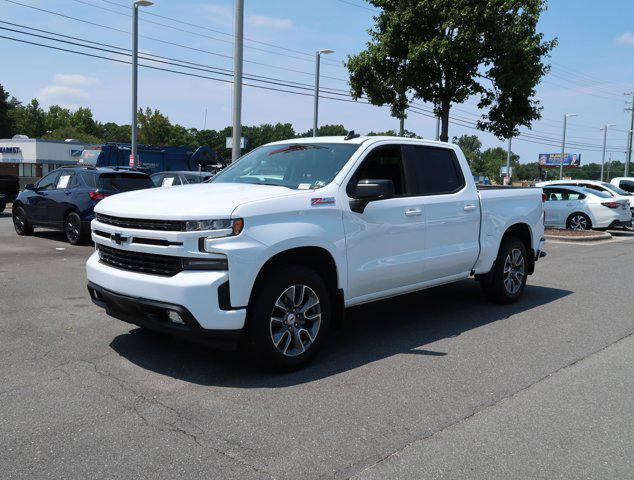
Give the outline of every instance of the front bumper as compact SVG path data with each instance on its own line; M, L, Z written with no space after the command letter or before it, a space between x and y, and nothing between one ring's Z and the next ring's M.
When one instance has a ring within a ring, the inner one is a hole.
M185 316L191 318L195 324L193 328L194 332L209 331L240 331L244 328L246 316L246 308L230 309L228 300L220 298L222 290L227 291L229 275L227 271L183 271L171 277L144 274L115 268L101 263L96 251L88 260L86 269L89 286L93 291L102 290L108 295L102 305L111 315L120 318L124 315L126 320L140 325L143 315L135 322L140 310L135 305L165 304L167 309L186 311ZM123 297L128 300L124 302L117 300Z

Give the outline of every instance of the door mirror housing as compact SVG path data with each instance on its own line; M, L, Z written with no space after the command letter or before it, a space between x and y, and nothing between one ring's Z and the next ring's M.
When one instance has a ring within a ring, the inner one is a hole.
M350 203L351 210L357 213L362 213L369 202L374 201L392 198L395 196L395 188L392 180L384 179L367 179L365 180L360 180L355 187L353 197Z
M32 183L30 184L25 185L24 189L27 190L35 190L35 184Z

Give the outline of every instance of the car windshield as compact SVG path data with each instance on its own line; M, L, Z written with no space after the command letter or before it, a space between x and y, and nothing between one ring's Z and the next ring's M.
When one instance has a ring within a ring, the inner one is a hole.
M265 145L251 152L213 178L210 183L242 183L272 185L296 189L307 189L320 188L330 183L360 145L358 144L330 143L295 143L297 144Z
M123 192L148 188L152 188L155 186L149 176L137 174L123 173L108 173L99 175L99 188L103 190Z
M629 196L633 195L631 193L624 190L611 184L606 182L602 182L601 185L606 188L610 190L618 195L625 196Z

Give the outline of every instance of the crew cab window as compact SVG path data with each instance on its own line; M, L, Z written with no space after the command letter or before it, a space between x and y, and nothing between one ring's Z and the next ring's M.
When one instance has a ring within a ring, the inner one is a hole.
M619 187L623 190L630 193L634 193L634 181L626 180L621 180L619 183Z
M59 171L54 171L44 177L38 182L37 187L38 190L50 190L54 189L57 183L60 173Z
M460 166L457 159L451 150L443 148L408 145L406 148L407 168L413 195L435 195L455 193L462 189L465 185L465 180Z
M365 159L355 174L349 185L353 187L361 180L390 180L394 183L395 195L404 195L407 193L401 146L397 145L388 145L378 147L371 151ZM353 192L349 191L349 195Z

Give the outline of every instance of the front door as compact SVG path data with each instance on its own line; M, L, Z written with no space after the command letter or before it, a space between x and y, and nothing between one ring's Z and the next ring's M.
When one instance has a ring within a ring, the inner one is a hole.
M349 182L347 190L349 195L359 180L391 180L395 188L395 198L370 202L362 214L347 210L343 213L348 265L348 282L349 298L353 304L391 294L421 281L424 268L425 250L425 212L420 197L412 197L404 165L403 150L402 145L383 145L375 148L369 152Z
M29 201L26 207L27 211L27 215L34 223L43 224L47 224L51 222L48 219L48 213L51 209L52 201L50 197L51 192L56 188L56 184L60 173L59 171L54 171L42 178L37 184L34 190L35 193L29 197Z

